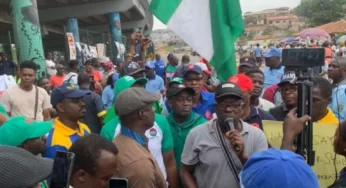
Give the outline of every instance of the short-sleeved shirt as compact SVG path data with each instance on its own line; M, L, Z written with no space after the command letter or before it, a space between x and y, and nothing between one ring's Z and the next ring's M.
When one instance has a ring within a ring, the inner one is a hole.
M102 100L104 105L106 109L111 107L113 106L114 98L114 89L109 85L107 86L106 86L102 92Z
M54 158L57 151L67 152L74 142L78 139L91 133L88 127L88 126L82 123L78 122L79 128L78 130L74 130L70 128L65 125L57 118L57 119L53 120L53 129L49 132L46 140L47 148L44 154L43 153L43 157L55 159Z
M203 91L199 94L201 94L200 100L198 101L197 106L192 108L192 111L200 115L208 120L211 120L213 117L213 113L215 112L214 108L215 102L215 98L214 94L207 92L203 92ZM166 108L168 113L172 112L171 111L171 109L168 104L168 103L167 99L165 102L165 106Z
M153 157L148 151L148 150L134 140L128 137L121 135L117 135L113 142L116 146L120 152L117 157L118 159L117 167L114 176L120 178L126 178L129 183L129 188L166 188L167 186L166 182L157 163Z
M47 69L47 74L50 76L55 75L57 71L55 68L56 64L51 60L45 60L46 65ZM52 68L50 67L54 67L54 69Z
M148 81L145 88L146 90L154 93L158 93L162 90L165 89L164 80L159 76L155 75L155 78L153 79L148 79Z
M63 81L65 83L74 84L72 85L78 86L78 74L74 72L69 72L71 73L68 73L65 77Z
M284 74L284 70L285 68L284 66L280 66L282 67L276 69L272 69L268 67L265 68L263 72L265 76L264 81L264 89L265 89L270 86L276 84L278 84L281 80Z
M318 123L333 124L339 124L339 120L336 118L331 109L327 108L329 109L327 109L328 111L327 115L323 117L323 118L316 122Z
M4 62L0 62L0 75L5 75L3 74L10 75L14 76L14 68L17 66L15 62L11 61L8 61Z
M165 77L165 64L163 60L157 60L155 61L154 62L155 66L155 70L156 74L160 76L160 77L164 79Z
M333 89L332 97L332 101L329 106L329 107L333 112L336 117L341 121L345 120L346 118L346 81L342 81L337 87Z
M18 116L26 116L26 117L34 119L35 117L35 112L34 112L36 96L36 89L35 85L31 91L27 91L20 88L18 84L4 91L0 99L0 103L4 105L5 110L10 113L11 117ZM47 91L40 87L37 87L38 91L38 106L36 114L36 120L39 121L43 121L44 119L43 115L43 111L52 107L50 101L49 95L48 95Z
M191 130L187 137L181 158L181 162L186 165L195 165L194 176L199 188L215 188L238 187L236 180L229 166L219 143L214 120L212 120ZM244 152L247 157L251 157L253 153L266 150L268 147L267 140L263 132L259 129L248 124L242 121L243 129L240 133L244 141ZM233 159L238 170L241 170L242 165L240 160L232 150L230 150ZM226 143L230 149L231 147L229 141L225 138Z
M94 92L89 90L89 91L91 94L83 97L83 100L85 104L86 112L85 116L82 118L82 122L88 126L92 133L94 133L99 134L101 130L102 126L102 124L100 118L106 114L106 111L104 105L100 96Z
M254 50L255 57L262 57L262 49L260 47L256 47Z
M165 118L160 115L156 114L155 117L155 121L153 127L147 130L145 134L149 139L148 143L148 147L151 153L156 160L165 178L166 178L166 169L164 164L163 157L162 153L165 153L173 149L174 149L173 139L171 131L170 126ZM120 132L121 125L118 117L116 115L113 119L103 126L100 135L110 141L113 141L114 139Z
M63 84L65 76L64 74L60 76L55 74L56 75L51 76L50 79L50 84L52 87L53 88L57 87Z

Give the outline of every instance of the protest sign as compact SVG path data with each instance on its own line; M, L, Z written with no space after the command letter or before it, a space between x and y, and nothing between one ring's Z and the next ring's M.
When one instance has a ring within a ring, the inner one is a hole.
M337 125L333 125L325 124L314 123L313 128L313 149L315 152L315 164L312 168L318 177L320 183L320 187L324 188L330 186L335 180L336 174L334 164L334 159L335 155L333 147L334 136ZM282 130L282 122L272 121L263 121L264 129L267 138L269 142L272 146L276 148L280 148L281 143L283 135ZM339 173L342 168L346 166L346 159L340 155L336 155L335 165L336 164L337 173Z

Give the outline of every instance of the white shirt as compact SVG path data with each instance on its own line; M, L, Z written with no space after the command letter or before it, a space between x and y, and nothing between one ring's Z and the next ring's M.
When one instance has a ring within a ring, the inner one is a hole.
M69 83L76 85L78 85L78 79L77 81L78 75L78 74L74 72L71 72L67 74L64 79L63 82L66 82L70 79Z
M52 69L51 67L55 67L56 64L51 60L45 60L47 70L47 74L51 76L55 75L57 73L56 69Z
M261 98L259 98L259 105L257 106L256 107L261 109L265 111L269 111L270 109L275 107L275 105L271 102L265 99Z

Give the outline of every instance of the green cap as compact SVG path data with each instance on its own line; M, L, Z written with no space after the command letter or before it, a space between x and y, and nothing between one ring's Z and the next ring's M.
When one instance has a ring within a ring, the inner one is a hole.
M183 79L179 77L176 77L172 79L169 83L170 84L175 83L182 84L183 80Z
M115 97L121 92L131 87L132 87L133 84L137 83L141 85L141 86L145 86L147 84L148 80L145 78L140 78L136 80L133 77L129 76L124 76L117 80L117 81L115 85L114 90Z
M18 146L24 142L29 139L38 138L45 135L52 129L52 125L53 125L52 121L40 122L35 121L24 117L25 116L19 116L8 119L0 128L0 145L5 145L17 147Z

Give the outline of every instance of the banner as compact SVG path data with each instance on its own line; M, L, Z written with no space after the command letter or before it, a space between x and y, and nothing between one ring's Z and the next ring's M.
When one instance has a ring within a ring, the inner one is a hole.
M320 183L320 188L325 188L333 184L335 180L336 174L335 175L334 158L335 155L333 147L333 143L335 131L338 125L320 124L314 122L313 129L313 149L315 152L315 165L312 167L318 178ZM263 121L264 129L267 138L269 142L272 146L276 148L280 148L283 135L282 130L283 130L282 126L283 122L271 121ZM346 165L346 159L342 156L336 154L336 160L335 162L338 174Z
M73 33L66 33L68 45L69 48L70 60L75 60L77 59L77 55L76 46L73 35Z

